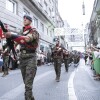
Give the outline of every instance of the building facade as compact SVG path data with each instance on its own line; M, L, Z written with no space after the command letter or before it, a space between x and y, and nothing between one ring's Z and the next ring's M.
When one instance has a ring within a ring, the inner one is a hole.
M33 27L37 28L38 32L39 32L40 36L39 50L45 51L44 52L49 50L50 49L50 45L54 44L53 43L54 33L54 28L59 27L57 26L62 27L63 20L59 19L60 16L58 12L58 0L0 0L0 20L6 24L7 24L9 30L10 29L12 32L17 33L21 30L21 29L23 25L23 17L25 14L29 15L33 18L32 25Z
M88 27L89 33L89 45L93 44L96 45L99 43L100 45L100 0L95 0L92 13L90 20L89 29Z

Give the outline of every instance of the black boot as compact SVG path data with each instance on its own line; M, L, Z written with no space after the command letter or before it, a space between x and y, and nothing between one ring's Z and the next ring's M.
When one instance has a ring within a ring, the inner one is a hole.
M66 69L66 72L68 72L68 69Z
M31 100L35 100L33 96Z
M56 82L59 82L60 81L60 77L57 77L56 80Z

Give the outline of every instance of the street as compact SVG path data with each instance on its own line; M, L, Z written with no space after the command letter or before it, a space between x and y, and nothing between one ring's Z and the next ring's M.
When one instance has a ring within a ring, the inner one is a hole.
M36 100L100 100L100 0L0 0L0 100L31 100L29 99ZM37 72L35 71L37 66ZM19 67L20 64L20 69ZM60 74L61 71L61 76ZM33 80L34 77L34 82Z
M69 73L65 72L64 65L62 65L62 69L61 78L60 82L56 82L55 79L55 75L53 65L47 66L48 65L44 65L40 67L38 67L37 74L35 78L34 83L33 93L36 100L100 100L100 94L99 96L100 90L100 83L99 81L95 81L92 76L94 75L92 73L89 66L85 66L84 63L83 59L81 59L80 63L77 69L73 67L73 64L69 69ZM18 70L10 71L8 76L4 77L1 77L2 75L2 73L0 74L0 100L24 100L24 86L21 74L19 68Z

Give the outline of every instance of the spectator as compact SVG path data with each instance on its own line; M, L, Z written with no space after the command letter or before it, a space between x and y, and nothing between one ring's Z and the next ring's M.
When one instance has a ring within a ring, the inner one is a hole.
M37 65L40 66L41 64L41 57L39 56L41 56L39 52L37 54Z
M48 65L50 65L51 59L51 54L48 50L47 57L47 61Z
M96 77L93 79L100 80L100 46L98 47L99 46L95 47L92 47L93 51L94 49L93 56L93 66L95 73L94 77Z
M84 59L85 60L85 64L86 66L87 62L88 55L86 51Z

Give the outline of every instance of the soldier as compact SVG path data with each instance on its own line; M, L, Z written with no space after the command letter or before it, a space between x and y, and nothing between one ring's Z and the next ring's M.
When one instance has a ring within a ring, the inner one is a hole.
M33 28L31 27L32 19L30 16L25 15L23 19L24 19L24 25L23 30L21 34L22 35L18 35L12 34L9 32L6 33L6 38L10 38L11 39L21 45L19 46L21 47L20 50L21 51L20 58L20 67L23 79L25 86L25 100L35 100L32 94L33 81L36 74L37 68L36 50L38 45L39 37L39 35L35 28Z
M68 51L64 50L63 51L63 58L65 66L65 71L68 72L68 62L69 56Z
M77 51L75 51L74 54L74 58L73 63L74 61L74 66L77 67L79 63L80 57Z
M61 67L62 60L63 56L63 51L61 47L59 45L59 41L53 49L53 53L52 51L53 55L52 53L53 58L55 71L56 75L56 81L59 82L60 81Z
M10 73L8 73L9 61L9 48L6 43L3 47L2 57L3 59L3 64L4 74L1 76L4 77Z

